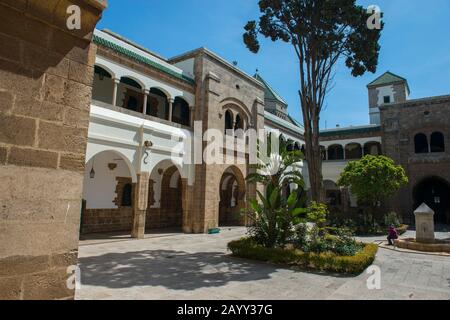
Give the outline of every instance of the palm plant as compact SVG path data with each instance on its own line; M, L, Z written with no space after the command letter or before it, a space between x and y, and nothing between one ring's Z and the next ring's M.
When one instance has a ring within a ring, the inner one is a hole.
M250 200L250 209L247 213L252 222L248 230L251 237L259 244L269 248L277 246L284 246L292 234L294 225L303 221L302 217L306 212L304 207L306 203L306 194L304 191L304 181L301 173L298 168L298 164L303 158L301 151L289 151L285 150L280 154L271 154L266 163L261 160L259 164L253 166L256 170L247 177L248 182L261 183L265 188L264 194L257 190L259 201L256 199ZM287 196L283 194L283 190L294 183L298 188L292 192Z

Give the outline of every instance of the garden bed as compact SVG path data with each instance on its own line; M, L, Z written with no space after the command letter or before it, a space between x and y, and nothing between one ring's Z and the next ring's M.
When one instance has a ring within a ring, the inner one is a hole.
M230 242L227 248L232 252L233 256L284 265L297 266L303 269L310 270L332 272L346 274L358 274L362 272L373 263L378 249L377 244L364 244L363 249L353 256L339 256L330 252L318 253L306 253L300 250L291 248L268 248L257 245L251 238L242 238L242 239Z

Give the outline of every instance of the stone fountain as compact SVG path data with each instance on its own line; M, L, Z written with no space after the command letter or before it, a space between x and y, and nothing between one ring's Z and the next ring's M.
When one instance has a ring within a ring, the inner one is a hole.
M414 211L416 228L416 238L399 239L394 242L397 247L412 250L428 252L437 252L450 253L450 241L435 239L434 211L427 205L424 203Z

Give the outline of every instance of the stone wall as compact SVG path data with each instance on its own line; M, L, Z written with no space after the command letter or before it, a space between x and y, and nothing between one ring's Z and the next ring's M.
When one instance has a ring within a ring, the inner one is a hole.
M256 129L262 129L264 125L264 87L253 78L243 73L206 50L200 49L182 59L195 58L194 66L196 86L196 106L194 116L194 121L202 121L203 131L212 128L225 132L225 111L228 107L235 112L239 112L247 122L245 127L252 126ZM191 232L202 233L218 226L219 222L220 181L223 174L230 165L212 164L203 163L195 166L195 183L191 192L192 196L188 208L189 215L185 216L183 226L184 232ZM235 159L241 158L243 162L235 166L244 178L248 173L248 160L246 155L235 155ZM246 195L254 198L256 194L255 188L247 188L248 191ZM202 148L206 147L205 141Z
M414 208L413 190L415 186L425 178L430 177L440 177L450 183L450 96L444 96L417 100L413 100L398 104L385 106L381 107L383 152L397 163L403 166L409 179L409 183L389 202L389 206L403 215L404 220L411 224L414 220L413 214ZM434 131L439 131L444 134L446 151L441 153L415 154L414 141L414 137L418 132L426 134L428 138Z
M76 265L81 206L82 185L92 84L93 67L96 51L90 41L94 27L105 6L100 1L86 0L70 1L0 0L0 181L0 299L73 299L74 291L66 287L68 265ZM74 3L81 8L82 22L81 30L69 31L66 26L66 9Z
M82 219L82 230L81 234L86 234L108 232L112 232L123 231L130 232L132 228L133 216L133 207L122 207L117 209L88 209L83 212Z

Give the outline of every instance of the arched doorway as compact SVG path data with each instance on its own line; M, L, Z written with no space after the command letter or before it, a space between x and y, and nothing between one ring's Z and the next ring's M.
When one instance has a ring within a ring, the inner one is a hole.
M219 221L219 226L236 226L245 224L245 220L241 213L241 209L245 208L245 194L246 192L244 179L240 170L235 167L230 167L223 173L220 183Z
M83 197L84 207L82 212L80 233L83 234L121 232L126 233L131 232L133 221L133 196L137 179L135 171L132 165L126 156L114 150L108 150L96 154L87 161L85 168L83 188Z
M150 175L148 204L146 218L146 230L165 228L176 229L181 229L183 222L183 183L179 168L168 160L164 160L154 167Z
M445 180L439 177L428 177L419 182L416 186L413 191L414 203L414 210L423 203L426 203L429 207L435 211L435 222L438 223L450 224L450 184Z

